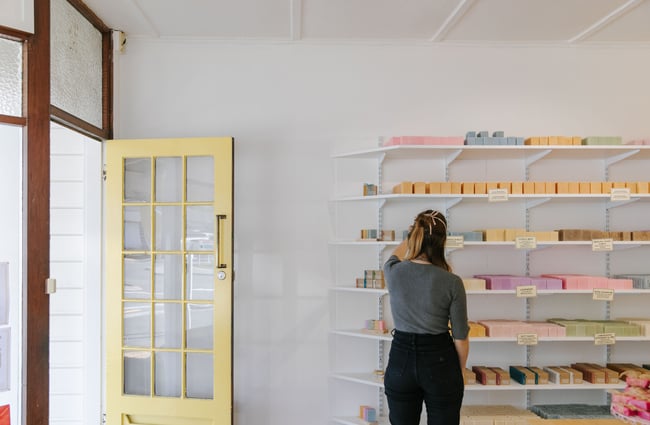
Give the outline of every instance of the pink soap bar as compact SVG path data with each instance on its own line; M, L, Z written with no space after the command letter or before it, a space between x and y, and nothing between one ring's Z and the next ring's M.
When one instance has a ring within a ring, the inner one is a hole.
M385 141L384 146L405 145L464 145L464 137L451 137L429 136L396 136L390 138L386 143Z
M554 290L558 290L563 289L562 279L550 278L546 278L546 288L544 289Z
M586 276L588 279L588 288L586 289L598 289L607 288L608 286L608 280L610 280L606 277L596 276Z
M557 279L561 280L563 289L579 289L579 283L580 279L579 279L578 275L566 275L544 274L541 276L545 277Z
M633 281L630 279L613 279L609 278L607 284L607 288L612 289L632 289L633 287Z
M625 142L625 144L630 145L650 145L650 139L643 139L641 140L636 140Z

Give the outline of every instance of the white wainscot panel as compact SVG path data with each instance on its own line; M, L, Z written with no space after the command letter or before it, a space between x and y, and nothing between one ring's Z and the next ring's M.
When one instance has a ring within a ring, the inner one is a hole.
M84 240L83 236L51 236L50 245L50 255L51 261L75 261L83 258L84 254Z
M65 156L57 155L53 155L51 159L51 165L50 176L53 181L60 180L64 180L68 181L72 180L77 181L82 181L84 176L84 160L83 156L71 155Z
M84 187L83 183L77 182L52 182L51 186L50 205L51 208L63 207L68 208L74 207L79 208L84 207Z
M65 235L81 235L84 230L84 221L83 210L79 209L52 209L50 213L50 224L51 234L58 235L64 234Z
M77 289L60 289L50 297L51 314L82 314L84 305L83 290Z
M83 363L83 343L77 342L52 342L50 349L50 362L51 368L62 367L80 367Z
M50 338L53 340L77 340L81 341L83 338L83 318L80 316L62 316L52 315L50 319ZM68 293L73 291L64 291Z

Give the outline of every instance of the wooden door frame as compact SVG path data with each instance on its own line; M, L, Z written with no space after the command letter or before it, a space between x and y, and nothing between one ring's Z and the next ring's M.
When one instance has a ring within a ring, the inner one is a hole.
M34 0L34 34L0 26L0 36L17 41L23 42L24 73L23 84L23 111L20 117L0 115L0 123L23 127L24 157L24 232L23 265L25 272L23 283L23 332L24 340L23 351L22 392L24 425L43 425L49 423L49 351L50 300L45 291L45 280L49 278L50 246L50 128L51 120L98 140L112 138L113 97L112 42L111 30L80 0L67 0L102 33L103 66L102 79L102 128L97 128L55 107L50 105L50 45L51 37L50 0Z

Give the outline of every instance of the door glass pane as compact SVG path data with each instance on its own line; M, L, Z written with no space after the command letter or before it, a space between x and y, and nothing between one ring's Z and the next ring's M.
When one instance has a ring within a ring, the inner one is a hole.
M188 206L186 209L186 250L191 251L214 251L214 233L215 221L214 210L212 206Z
M123 294L125 299L151 299L151 257L148 255L125 255L123 261L124 281Z
M156 216L155 230L156 240L156 250L163 251L178 251L181 249L182 233L182 208L179 206L155 206Z
M182 311L181 304L175 303L155 303L155 348L181 348L182 332Z
M156 177L156 186L155 190L156 196L156 202L182 202L182 157L158 157L156 160L156 169L155 173Z
M171 397L181 397L181 373L182 367L181 358L181 353L177 352L155 352L155 378L154 387L156 396Z
M150 395L151 378L150 363L151 353L144 351L124 351L124 393L132 395Z
M151 198L151 158L124 158L124 202L150 202Z
M124 329L123 346L128 347L151 347L151 307L149 303L131 302L124 302L124 322L123 320Z
M214 200L214 158L211 156L191 156L186 158L187 170L187 202L210 202Z
M186 390L186 395L188 398L209 399L213 399L213 378L214 374L213 361L213 355L204 353L187 353L186 362L186 371L187 375Z
M186 327L187 349L202 349L211 350L213 347L213 304L197 304L189 303L187 306Z
M155 256L155 299L162 300L180 300L182 293L182 255L160 254Z
M188 254L186 258L186 299L191 300L212 300L214 288L214 255L200 254Z
M124 250L146 251L150 250L151 244L150 207L146 206L130 206L124 208Z

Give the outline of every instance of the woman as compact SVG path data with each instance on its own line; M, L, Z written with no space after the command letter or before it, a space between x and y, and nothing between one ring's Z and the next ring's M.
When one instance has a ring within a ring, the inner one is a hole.
M465 367L469 350L466 296L461 278L454 274L446 260L444 248L447 231L446 219L439 211L426 210L416 217L406 240L399 245L384 265L384 272L390 296L390 303L395 327L384 382L389 410L389 417L391 425L419 425L423 401L427 408L428 425L458 425L464 389L462 371ZM448 329L451 322L451 335Z

